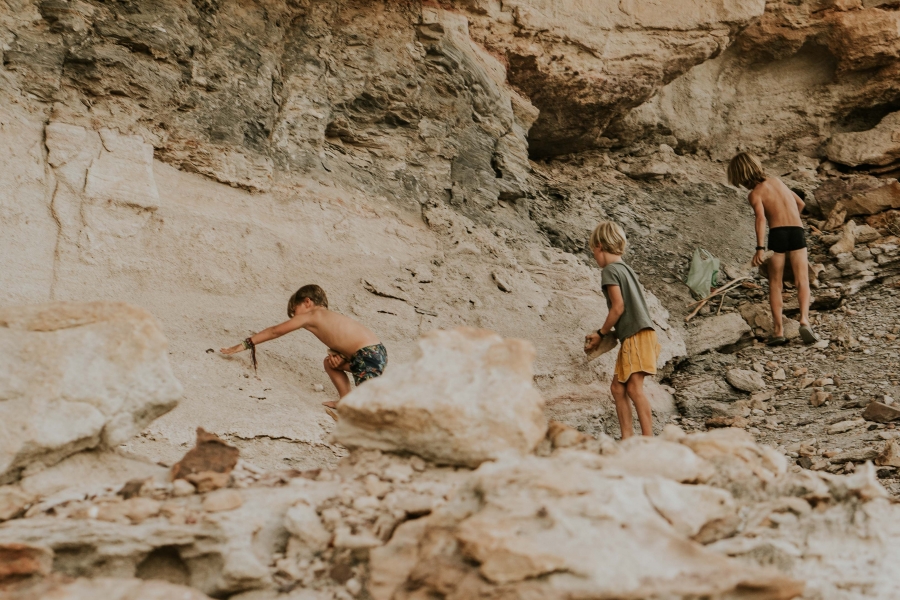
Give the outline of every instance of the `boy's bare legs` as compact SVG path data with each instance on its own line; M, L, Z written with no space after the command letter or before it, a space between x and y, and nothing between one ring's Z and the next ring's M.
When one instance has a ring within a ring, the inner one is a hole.
M625 385L627 394L633 403L637 412L639 421L641 427L642 435L647 436L653 436L652 423L652 412L650 404L644 392L644 379L646 374L642 372L636 372L631 375ZM630 409L629 411L629 421L631 420Z
M631 410L631 406L626 393L626 384L619 382L617 377L613 374L613 380L610 389L615 401L617 415L620 426L621 438L623 440L627 439L633 435L633 420Z
M809 325L809 309L811 298L809 279L808 252L805 248L788 253L793 271L798 292L798 300L800 311L800 317L799 321L801 325Z
M349 378L347 374L343 369L334 367L327 356L324 362L324 368L330 379L337 390L341 399L351 391ZM336 403L333 401L322 403L329 408L336 408Z
M782 295L783 281L783 273L785 261L785 255L782 253L774 253L768 262L769 264L768 272L769 276L770 298L770 303L773 321L773 337L780 337L784 335L782 310L783 312L783 299ZM807 282L807 294L808 292L808 280Z
M620 426L622 441L634 435L631 407L633 403L638 415L639 422L641 426L642 436L652 436L652 411L643 389L644 378L646 374L642 372L631 374L626 384L622 383L614 376L610 389L616 404L616 411Z

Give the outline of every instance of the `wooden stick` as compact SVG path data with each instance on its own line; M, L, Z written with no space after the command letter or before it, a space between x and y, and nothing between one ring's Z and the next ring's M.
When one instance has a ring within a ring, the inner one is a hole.
M722 294L721 300L718 308L716 313L717 317L720 313L724 304L725 299L727 296L728 291L726 291L726 292Z
M686 307L689 308L694 306L702 302L705 302L722 293L731 289L741 282L751 279L750 277L743 277L734 280L723 286L713 291L710 295L703 299L692 303Z
M705 306L708 301L708 297L707 299L702 300L692 313L685 317L685 322L689 321Z

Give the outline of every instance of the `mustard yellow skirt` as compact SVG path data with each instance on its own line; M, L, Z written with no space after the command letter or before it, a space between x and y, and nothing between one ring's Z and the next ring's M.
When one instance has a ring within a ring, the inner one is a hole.
M661 349L655 329L644 329L624 340L619 349L615 366L615 375L620 383L626 383L633 373L641 372L652 375L657 373L657 362Z

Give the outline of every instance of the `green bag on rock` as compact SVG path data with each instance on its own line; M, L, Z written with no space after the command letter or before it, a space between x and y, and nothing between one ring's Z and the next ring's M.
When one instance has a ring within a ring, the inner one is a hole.
M698 247L694 253L692 258L688 275L685 282L697 298L706 298L710 293L713 286L717 285L717 281L720 267L720 260L704 249Z

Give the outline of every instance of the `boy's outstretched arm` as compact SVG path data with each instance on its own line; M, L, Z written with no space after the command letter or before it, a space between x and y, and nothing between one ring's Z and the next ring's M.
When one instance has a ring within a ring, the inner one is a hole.
M291 319L278 325L267 328L249 337L254 346L274 339L303 327L307 321L307 315L299 314ZM243 342L234 346L227 348L222 348L221 352L226 355L234 354L246 349Z
M610 301L610 306L608 315L603 325L598 332L593 332L586 337L586 345L589 349L595 347L601 340L601 334L605 336L610 333L613 328L624 313L624 301L622 296L621 289L618 285L607 285L606 288Z

